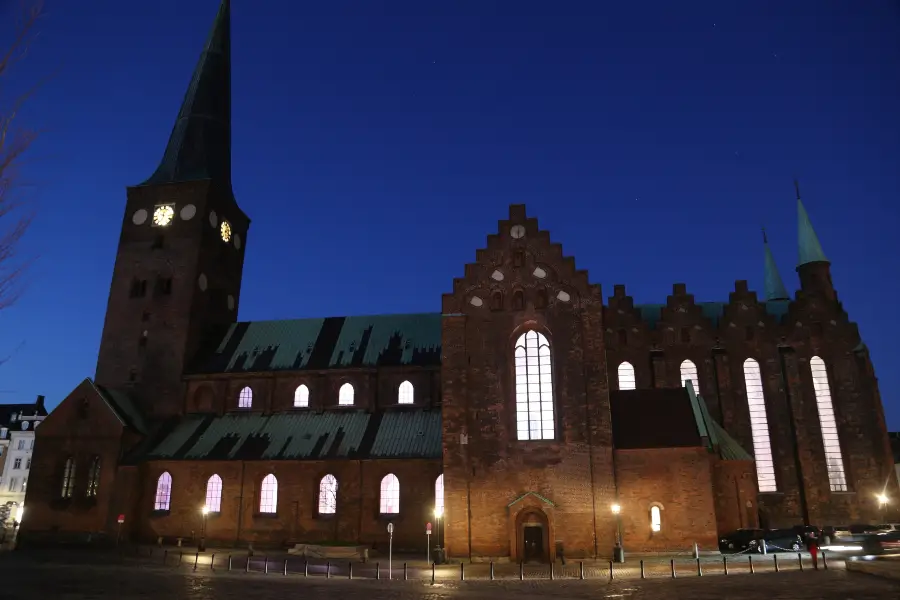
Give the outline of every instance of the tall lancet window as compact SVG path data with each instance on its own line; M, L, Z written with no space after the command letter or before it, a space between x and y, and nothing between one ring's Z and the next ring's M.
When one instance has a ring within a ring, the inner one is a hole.
M810 359L810 365L821 431L824 447L827 470L831 491L848 491L836 421L834 413L827 372L825 363L820 357L815 356Z
M526 440L555 439L554 415L554 400L553 395L550 346L546 337L537 331L531 330L518 337L515 347L516 406L517 430L517 440Z
M747 358L743 366L751 429L758 482L758 488L760 492L777 492L773 458L767 421L766 407L760 368L758 362L751 358Z

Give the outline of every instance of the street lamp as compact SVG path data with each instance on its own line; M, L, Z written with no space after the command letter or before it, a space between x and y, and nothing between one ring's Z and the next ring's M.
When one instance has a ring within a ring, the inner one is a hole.
M876 497L879 503L880 516L880 520L884 521L884 513L886 505L889 500L887 496L883 493L876 495Z
M438 547L440 551L440 556L435 558L439 558L441 563L443 562L443 531L442 522L443 512L443 508L436 505L434 510L435 524L437 528L438 543Z
M203 552L205 551L205 542L206 524L207 516L209 511L208 507L204 505L201 510L202 516L200 539L198 547L198 551Z
M615 515L616 521L616 533L614 551L614 561L618 563L624 562L624 550L622 544L621 508L621 507L618 503L614 503L611 507L611 511Z

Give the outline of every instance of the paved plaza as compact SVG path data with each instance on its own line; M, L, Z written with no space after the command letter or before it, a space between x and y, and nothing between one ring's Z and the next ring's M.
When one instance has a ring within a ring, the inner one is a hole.
M900 595L900 584L868 575L848 572L844 569L763 571L754 573L717 574L701 577L685 573L674 580L659 573L645 580L633 577L616 578L612 581L600 577L584 580L573 577L551 581L547 578L519 580L513 576L494 581L460 581L451 577L439 578L433 586L429 580L410 581L364 578L349 580L346 576L327 579L322 574L305 577L301 573L261 572L193 570L193 565L168 566L144 560L89 560L82 556L70 561L7 554L0 557L0 575L4 582L4 596L21 600L57 598L68 600L111 598L123 600L254 600L308 597L339 597L345 600L387 600L460 598L489 600L543 598L586 598L634 599L751 600L839 600L897 599Z

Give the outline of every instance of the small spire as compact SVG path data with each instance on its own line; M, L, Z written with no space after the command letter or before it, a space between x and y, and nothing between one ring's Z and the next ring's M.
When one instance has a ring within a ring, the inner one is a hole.
M800 197L799 189L799 185L795 179L795 188L797 192L798 234L798 239L799 261L798 266L814 262L828 262L805 208Z
M152 176L141 185L147 185L213 179L231 186L231 134L230 35L230 0L222 0L215 22L196 66L189 86L161 162Z
M765 293L765 297L767 301L776 300L785 300L789 299L788 293L778 270L774 257L768 244L764 226L762 229L764 245Z

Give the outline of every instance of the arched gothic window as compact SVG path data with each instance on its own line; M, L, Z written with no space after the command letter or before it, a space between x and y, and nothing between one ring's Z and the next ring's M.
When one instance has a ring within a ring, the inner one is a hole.
M414 404L414 389L412 384L408 381L405 381L400 384L398 392L398 404Z
M277 503L278 485L276 477L272 474L268 474L261 482L260 493L260 505L259 512L271 514L277 512Z
M443 516L444 510L444 484L443 473L437 477L435 484L435 516L439 517Z
M89 497L95 497L98 495L100 475L101 460L99 455L94 455L91 461L88 474L88 483L86 491L86 495Z
M629 362L625 361L619 364L617 371L619 390L636 390L636 381L634 368Z
M307 408L309 405L309 388L304 384L300 384L296 389L294 395L294 401L293 406L296 408Z
M339 390L339 405L344 406L350 406L354 404L354 390L353 386L349 383L344 383Z
M398 478L393 474L386 474L381 481L380 494L380 514L399 514L400 487Z
M517 429L517 440L529 440L555 439L554 408L550 345L545 336L537 331L531 330L519 336L515 346L516 407Z
M744 360L743 368L753 442L754 456L757 472L759 492L777 492L773 457L771 449L770 435L767 422L767 414L760 368L758 362L751 358Z
M64 466L62 482L61 495L62 498L72 498L75 474L75 463L74 458L70 456L67 459Z
M810 365L825 453L826 465L831 491L847 491L848 487L845 475L839 438L825 362L819 356L813 356L810 360Z
M321 514L335 514L337 505L338 481L333 475L327 474L320 480L318 504L318 512Z
M172 476L167 472L163 472L159 477L157 482L154 505L154 510L159 511L168 511L170 508L170 504L172 488Z
M221 477L214 473L208 480L206 489L205 502L205 507L209 513L220 513L223 488Z
M700 393L698 371L696 366L691 360L685 360L680 364L681 383L684 388L685 382L689 380L691 381L694 392L699 395Z
M654 532L659 532L661 529L661 510L659 506L655 505L650 508L651 526L651 530Z
M238 408L252 408L253 393L251 388L248 386L243 388L242 388L239 394Z

